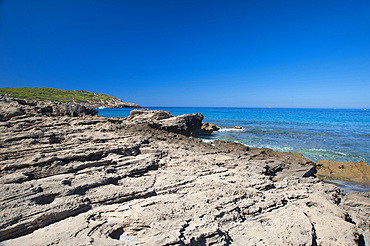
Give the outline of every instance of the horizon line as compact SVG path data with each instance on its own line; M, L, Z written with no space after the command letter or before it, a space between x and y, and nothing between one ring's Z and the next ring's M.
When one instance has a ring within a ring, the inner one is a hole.
M354 109L366 111L367 111L368 108L370 111L370 107L354 107L350 108L340 107L273 107L245 106L141 106L141 108L244 108L273 109L331 109L335 110L336 109L340 110L341 109L345 109L345 110L349 109L353 110Z

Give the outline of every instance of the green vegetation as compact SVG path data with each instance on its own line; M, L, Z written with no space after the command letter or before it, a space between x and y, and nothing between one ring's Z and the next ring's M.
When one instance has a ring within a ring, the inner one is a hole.
M49 101L70 102L74 102L78 103L85 102L99 102L103 101L104 103L108 101L115 100L120 100L116 98L108 95L98 93L94 93L86 91L73 91L60 89L48 88L45 87L41 88L22 87L20 88L0 88L0 94L4 94L10 97L14 97L20 99L25 99L29 101Z

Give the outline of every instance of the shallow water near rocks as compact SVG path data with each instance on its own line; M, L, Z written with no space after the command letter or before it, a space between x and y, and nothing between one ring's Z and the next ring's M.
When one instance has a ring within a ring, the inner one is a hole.
M325 182L336 185L337 186L342 188L344 192L344 193L353 192L366 192L370 191L370 184L361 184L352 182L337 180L331 180L329 181L325 181Z
M266 147L278 151L301 153L307 158L313 161L325 160L338 161L349 161L354 162L363 161L370 164L370 112L362 109L289 109L267 108L220 108L202 107L196 108L192 107L149 107L149 109L170 111L174 115L186 114L199 112L203 114L204 118L203 122L209 122L222 127L218 132L214 132L212 136L200 137L205 141L212 141L216 139L239 142L252 147ZM127 117L132 109L99 109L99 115L106 117ZM369 190L369 187L357 187L355 183L340 182L336 182L336 185L340 186L347 191L360 191ZM239 126L243 129L235 129L234 126Z

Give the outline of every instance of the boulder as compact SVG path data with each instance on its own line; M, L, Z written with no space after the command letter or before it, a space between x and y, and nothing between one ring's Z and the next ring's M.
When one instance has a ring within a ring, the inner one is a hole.
M217 126L217 125L206 122L204 122L203 124L202 122L201 131L201 135L210 135L213 133L211 132L217 131L221 128Z
M170 118L174 116L169 113L171 112L160 110L159 110L139 109L136 109L131 111L129 116L124 119L138 123L140 123L147 122L155 120L161 120Z
M184 135L186 136L199 135L201 134L201 126L203 118L203 115L199 113L181 115L179 116L175 116L171 115L169 111L155 110L141 109L138 109L131 111L130 116L126 117L125 120L137 124L149 124L152 128L164 130Z

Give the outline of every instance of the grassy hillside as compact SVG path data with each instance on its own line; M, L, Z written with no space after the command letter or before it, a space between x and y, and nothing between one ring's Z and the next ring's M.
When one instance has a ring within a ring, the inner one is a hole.
M20 99L25 99L31 101L49 101L72 102L80 103L83 102L99 102L103 101L104 103L108 101L115 100L120 100L116 98L108 95L98 93L94 93L86 91L73 91L60 89L48 88L45 87L41 88L21 87L19 88L0 88L0 94L4 94L10 97L14 97Z

